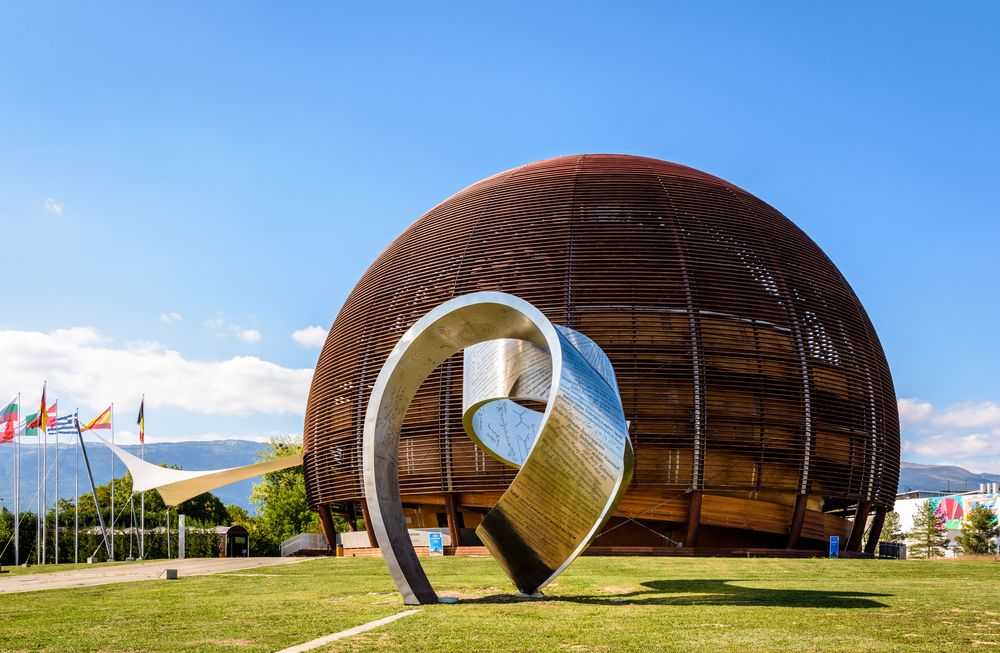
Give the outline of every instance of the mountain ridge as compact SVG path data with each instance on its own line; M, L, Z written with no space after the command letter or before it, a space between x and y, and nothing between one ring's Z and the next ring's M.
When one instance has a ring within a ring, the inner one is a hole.
M185 441L150 443L145 444L145 458L152 463L177 465L184 469L197 470L240 466L257 462L259 454L268 447L268 443L248 440L230 439L225 440ZM955 492L976 490L982 482L1000 482L1000 473L976 473L956 465L934 465L902 461L898 491L921 490ZM30 510L34 508L38 449L32 441L24 439L21 445L21 508ZM74 496L75 444L62 443L59 448L59 495L70 500ZM234 503L252 512L255 507L250 500L251 487L259 481L259 477L219 488L213 492L226 504ZM88 442L87 447L96 484L106 484L110 478L112 453L104 444ZM13 510L12 482L13 445L0 448L0 505ZM51 442L48 448L49 482L49 505L53 503L55 495L55 445ZM80 473L80 493L90 492L89 483L81 458ZM138 456L140 445L121 445L125 449ZM116 460L115 467L117 476L124 474L125 466Z

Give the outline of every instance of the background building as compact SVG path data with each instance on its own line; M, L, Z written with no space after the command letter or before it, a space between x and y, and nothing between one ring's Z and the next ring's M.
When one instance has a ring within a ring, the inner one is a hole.
M617 155L582 155L537 162L494 175L468 187L429 211L389 245L360 280L335 320L317 365L305 417L305 472L309 499L329 529L331 512L353 516L362 512L361 440L368 393L386 357L403 332L431 308L456 295L483 290L501 290L531 301L553 321L581 331L600 344L615 366L636 455L634 482L594 545L638 552L682 544L686 550L821 549L832 534L841 536L847 549L859 549L865 519L852 529L854 514L874 512L876 529L894 500L899 470L899 425L891 376L877 334L848 283L815 243L777 210L732 184L688 167L647 158ZM462 364L459 354L428 378L409 409L400 446L400 483L412 527L448 527L455 542L474 543L471 531L508 485L516 472L487 457L465 434L461 422Z
M901 493L897 496L894 509L900 516L900 530L905 534L913 531L914 517L923 504L928 501L934 506L935 510L944 520L948 542L945 552L946 557L954 557L959 550L958 538L966 518L970 511L978 505L985 505L1000 519L1000 493L996 482L980 485L979 490L959 493L947 493L928 491L913 491ZM907 543L912 543L911 538L907 538Z

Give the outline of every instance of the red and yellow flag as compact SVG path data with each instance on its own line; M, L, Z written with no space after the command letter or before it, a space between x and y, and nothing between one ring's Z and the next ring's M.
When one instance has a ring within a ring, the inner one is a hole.
M110 405L108 408L81 428L81 432L92 430L108 430L112 428L112 408Z

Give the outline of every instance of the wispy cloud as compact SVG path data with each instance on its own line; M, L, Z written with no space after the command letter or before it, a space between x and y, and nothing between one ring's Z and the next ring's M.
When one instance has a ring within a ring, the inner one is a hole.
M1000 471L1000 404L992 401L960 402L944 408L939 408L928 402L912 398L898 399L901 423L904 433L903 449L906 454L920 458L920 462L943 464L957 464L976 472L991 472Z
M922 421L929 417L933 411L933 406L931 403L910 398L898 399L898 407L901 424L905 425L917 423Z
M246 329L238 331L237 336L240 340L250 343L256 343L262 341L262 334L257 329Z
M294 331L291 335L292 339L301 346L307 348L321 348L326 340L327 334L327 330L319 326L310 326Z
M219 312L206 320L203 325L218 336L235 337L244 342L249 343L258 343L263 339L263 335L259 330L250 328L245 328L236 323L229 321L222 312Z
M1000 428L1000 404L990 401L966 402L957 404L938 414L934 415L933 420L938 426L961 428Z
M63 216L64 212L65 204L64 202L53 198L46 198L43 203L44 210L51 215L59 217Z
M166 324L173 324L182 321L183 317L180 313L176 312L168 312L160 314L160 321Z
M101 409L110 401L137 403L141 391L146 393L147 406L171 407L206 415L303 414L312 370L287 368L254 356L242 356L221 360L193 360L155 343L133 344L115 344L90 327L74 327L47 332L7 330L0 332L0 358L4 363L4 373L0 379L0 396L12 396L21 389L34 388L45 378L54 395L71 399L82 408Z

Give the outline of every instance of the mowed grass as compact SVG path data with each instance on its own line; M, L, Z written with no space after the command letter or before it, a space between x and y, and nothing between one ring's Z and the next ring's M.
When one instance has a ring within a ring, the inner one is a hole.
M425 568L439 593L461 596L459 604L421 607L418 614L326 647L322 651L432 652L525 651L1000 651L1000 563L989 560L959 561L787 560L748 559L580 558L545 591L545 599L518 601L507 578L491 558L447 558L425 559ZM228 574L0 596L0 651L273 651L405 610L379 558L340 558Z
M41 565L19 566L3 566L3 573L0 578L6 577L8 573L12 575L19 576L34 574L70 571L78 569L92 569L98 567L105 567L125 565L130 564L126 562L102 562L93 564L81 563L66 563Z

